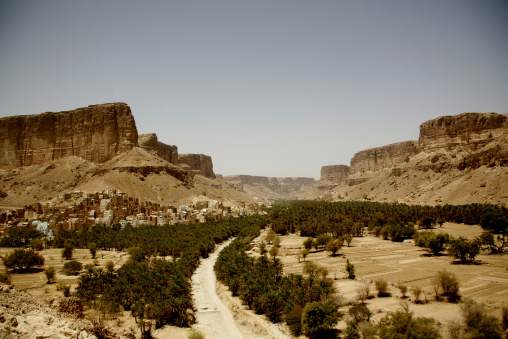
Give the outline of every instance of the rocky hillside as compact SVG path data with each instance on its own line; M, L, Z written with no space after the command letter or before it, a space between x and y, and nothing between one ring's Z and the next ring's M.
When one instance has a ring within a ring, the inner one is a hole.
M279 178L275 177L256 176L246 175L234 175L230 176L224 176L224 180L230 183L238 190L259 198L276 199L293 199L298 197L299 195L308 190L316 184L316 180L313 178L299 177L283 177Z
M138 134L134 118L128 105L121 102L84 107L72 111L26 116L0 118L0 207L15 207L54 199L58 193L80 190L88 192L102 191L109 188L115 188L143 201L147 200L165 204L184 204L196 197L206 195L207 199L216 199L231 205L256 202L253 198L242 192L235 190L231 185L220 179L215 179L211 157L200 154L178 154L178 147L160 142L156 134Z
M508 114L486 113L465 113L454 116L446 116L425 122L420 127L420 135L418 141L408 141L362 151L355 154L351 160L351 167L346 180L334 188L328 191L313 189L306 197L322 196L330 200L355 200L359 199L426 204L444 204L485 203L504 204L508 203L508 130Z

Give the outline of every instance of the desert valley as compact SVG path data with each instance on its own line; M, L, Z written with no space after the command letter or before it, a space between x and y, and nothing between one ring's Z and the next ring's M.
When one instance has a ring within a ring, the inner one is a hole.
M139 134L135 118L140 120L125 102L91 105L70 111L0 118L0 254L3 260L0 293L0 337L11 338L257 338L320 337L343 338L506 338L508 321L508 114L488 113L465 113L439 117L422 123L415 139L355 152L349 164L343 164L314 164L321 178L256 176L245 173L224 176L214 172L213 155L179 153L178 140L160 140L155 133ZM17 264L14 249L38 258Z

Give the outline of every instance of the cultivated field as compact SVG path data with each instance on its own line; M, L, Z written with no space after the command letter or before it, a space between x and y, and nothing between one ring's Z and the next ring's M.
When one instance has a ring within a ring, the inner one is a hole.
M425 250L414 245L413 240L408 240L403 243L398 243L368 235L353 239L350 247L343 246L339 256L333 257L323 250L315 253L313 249L305 261L313 261L329 269L329 277L335 279L335 286L346 303L357 302L358 287L368 284L372 298L367 301L367 305L375 315L372 319L379 320L389 312L401 309L402 300L409 301L410 310L417 316L433 317L443 325L444 331L448 322L461 319L460 305L446 302L435 302L433 297L432 280L438 271L445 269L455 274L460 282L460 294L464 297L473 298L486 304L488 312L501 317L501 307L508 303L508 256L482 254L477 257L477 263L472 265L457 265L452 262L452 258L445 255L437 257L429 256ZM279 258L284 262L284 273L303 273L304 258L298 260L297 253L303 248L302 243L306 238L293 235L282 236ZM458 224L445 223L442 228L437 228L433 232L446 232L456 237L461 236L473 238L483 233L481 227ZM373 282L378 279L383 279L389 282L390 297L379 298ZM424 292L422 298L427 298L428 303L420 304L411 303L413 296L410 289L415 287L421 287ZM347 279L347 274L345 270L346 258L354 265L356 270L356 280ZM410 288L407 294L408 298L404 299L396 286L398 282L404 283ZM258 243L267 233L266 229L254 242ZM337 325L341 328L346 328L346 323L342 321ZM256 245L251 254L259 255ZM340 308L343 312L347 312L348 306Z

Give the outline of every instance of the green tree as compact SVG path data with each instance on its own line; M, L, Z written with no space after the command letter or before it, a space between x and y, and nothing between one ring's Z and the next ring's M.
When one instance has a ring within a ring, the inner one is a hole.
M302 319L302 325L304 332L310 335L316 335L320 333L324 333L334 327L339 320L338 306L334 300L329 299L323 301L313 302L306 304L303 310Z
M413 312L404 312L399 310L399 311L389 313L386 317L382 318L379 323L379 338L400 338L423 339L436 339L441 337L440 335L438 326L433 318L413 318Z
M499 209L487 209L482 213L480 224L484 229L493 231L495 233L503 233L507 229L508 225L508 221L502 214Z
M90 252L92 260L93 259L94 259L96 255L97 248L97 244L93 242L90 243L89 242L87 246Z
M473 240L468 240L464 237L460 237L455 240L450 240L448 248L448 255L449 255L459 260L461 264L471 263L474 259L480 252L480 246L477 241Z
M26 249L15 249L14 251L2 258L5 266L8 270L19 271L27 271L35 267L42 267L45 261L43 256L37 253L32 250Z
M313 241L313 239L311 238L307 238L303 243L304 248L310 251L312 247Z
M482 339L501 339L505 337L500 323L496 317L487 314L482 305L472 300L466 300L462 306L462 312L465 324L466 325L465 332L468 337Z
M341 241L337 239L330 239L326 245L326 249L327 251L332 253L332 256L336 256L336 254L342 247L342 241Z
M83 266L82 263L79 262L75 260L71 260L71 261L65 263L63 267L63 272L67 275L76 275L81 271Z
M73 253L73 247L69 246L66 246L62 251L62 258L68 260L72 259Z

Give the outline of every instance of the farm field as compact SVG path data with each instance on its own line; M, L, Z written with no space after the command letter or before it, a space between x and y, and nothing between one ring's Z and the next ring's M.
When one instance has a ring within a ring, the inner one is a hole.
M335 258L325 251L311 251L305 260L314 262L329 269L329 277L334 279L338 293L346 305L357 301L358 289L368 283L371 297L366 303L374 315L374 321L381 319L389 312L401 309L401 302L409 300L409 308L417 316L432 317L444 325L441 329L445 330L448 323L461 318L460 304L434 301L432 284L432 280L438 272L444 269L456 275L460 283L460 293L463 298L472 298L485 304L488 312L500 318L502 306L508 304L508 261L506 255L498 255L480 254L476 259L476 264L468 265L454 264L451 257L444 255L436 257L428 255L427 251L414 245L411 239L402 243L385 240L368 234L363 237L355 237L349 247L343 246ZM283 261L285 274L295 273L303 274L304 259L296 256L303 247L302 243L306 238L292 234L281 237L279 257ZM463 236L469 238L474 238L482 233L482 227L450 223L445 223L442 228L433 229L433 232L445 232L456 237ZM378 298L374 282L379 279L385 279L389 284L390 297ZM423 288L422 299L427 299L428 303L416 304L411 302L413 297L411 289L417 287ZM347 258L356 267L356 280L348 280L345 268ZM410 287L405 300L396 286L399 281ZM269 231L265 229L253 243L257 245ZM259 256L258 247L255 245L250 255ZM337 327L346 328L346 321L341 321ZM347 312L348 306L340 308L342 312Z

